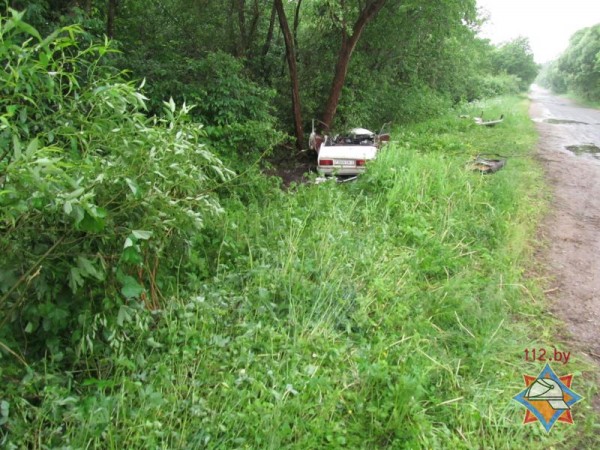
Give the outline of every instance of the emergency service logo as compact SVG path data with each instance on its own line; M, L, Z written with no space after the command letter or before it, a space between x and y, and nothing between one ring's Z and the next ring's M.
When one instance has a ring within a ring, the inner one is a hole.
M583 398L571 389L573 378L573 374L558 377L547 363L544 368L537 377L528 375L524 375L525 387L526 388L512 398L527 408L523 424L527 424L539 421L548 433L556 422L574 423L571 412L571 407Z

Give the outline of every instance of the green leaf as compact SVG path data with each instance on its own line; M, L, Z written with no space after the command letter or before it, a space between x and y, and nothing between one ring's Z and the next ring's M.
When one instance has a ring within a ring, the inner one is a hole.
M72 208L72 212L71 216L73 217L75 221L75 225L77 225L81 223L85 216L85 212L83 208L79 205L74 205Z
M145 240L149 240L153 233L151 231L139 230L132 230L132 234L138 239Z
M123 252L121 256L121 260L126 263L135 265L140 264L144 261L141 255L137 250L136 247L127 247Z
M85 277L90 276L95 278L100 281L104 279L104 274L97 269L89 259L79 256L77 259L77 266L80 271L81 275Z
M71 267L69 274L69 288L70 286L72 292L75 293L78 289L79 287L83 286L84 282L84 280L78 268L74 267Z
M37 138L34 138L29 144L25 152L28 157L33 155L38 150L39 146L39 142Z
M153 337L149 337L146 341L146 342L150 347L155 348L160 348L164 345L156 341L155 340Z
M85 189L83 188L79 188L65 195L65 199L70 200L74 199L80 196L84 193Z
M3 400L1 401L0 402L0 426L4 425L8 422L10 410L10 406L8 402L4 400Z
M137 298L143 292L143 288L133 277L129 276L123 276L123 286L121 292L125 298Z
M135 196L137 197L139 190L137 183L129 178L125 178L125 180L130 189L134 195Z
M42 39L39 33L35 28L25 22L19 21L15 23L16 28L36 38L41 41Z
M21 149L21 144L18 138L18 136L14 135L13 136L13 141L14 155L15 161L18 161L21 157L22 152Z
M90 232L93 233L97 233L103 231L105 227L105 220L99 217L94 218L86 211L85 211L83 219L79 222L78 227L82 231Z
M131 320L130 310L132 309L125 305L121 305L117 316L117 323L119 326L123 326L123 323L132 321Z
M99 218L101 219L106 218L107 214L107 210L106 209L101 207L97 207L96 205L88 205L86 211L94 218Z
M170 97L169 102L165 102L165 105L167 105L170 111L174 113L176 109L176 106L174 101L172 97Z

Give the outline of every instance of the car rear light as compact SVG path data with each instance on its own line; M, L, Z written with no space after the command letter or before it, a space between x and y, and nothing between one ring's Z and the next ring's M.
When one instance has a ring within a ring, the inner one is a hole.
M357 168L359 166L365 166L366 162L365 160L356 160L356 164Z
M319 165L322 166L332 166L333 164L333 160L329 160L325 159L323 160L319 160Z

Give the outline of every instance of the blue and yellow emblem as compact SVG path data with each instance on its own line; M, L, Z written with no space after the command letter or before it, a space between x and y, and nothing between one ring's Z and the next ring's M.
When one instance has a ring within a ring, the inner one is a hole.
M541 422L548 433L556 422L574 423L571 412L571 407L583 398L571 389L573 378L572 374L564 376L557 376L548 363L537 377L524 375L526 388L513 398L527 408L526 414L524 420L524 424L532 423L537 421Z

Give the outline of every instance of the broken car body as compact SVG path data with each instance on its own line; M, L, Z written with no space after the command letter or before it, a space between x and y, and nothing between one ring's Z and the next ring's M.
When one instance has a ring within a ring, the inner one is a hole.
M383 133L383 130L378 134L363 128L354 128L348 133L343 135L329 136L321 136L316 133L313 125L313 131L310 136L309 147L318 152L318 164L317 168L320 173L326 175L338 175L342 176L351 175L357 175L364 172L368 161L375 159L378 151L384 143L388 142L390 138L389 133Z

